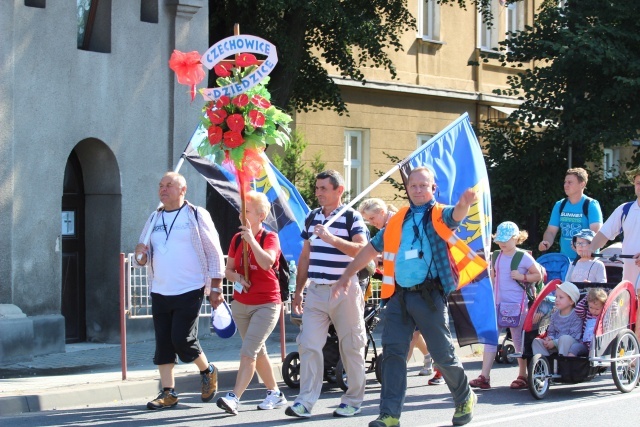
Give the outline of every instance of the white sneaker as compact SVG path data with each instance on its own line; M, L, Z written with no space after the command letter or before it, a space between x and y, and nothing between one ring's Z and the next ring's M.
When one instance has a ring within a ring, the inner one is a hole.
M226 412L233 415L238 415L238 409L239 401L237 397L232 393L227 393L225 397L221 397L217 399L217 406L222 409Z
M424 357L424 363L423 368L419 371L418 375L421 376L429 376L433 374L433 362L431 357L430 355Z
M282 392L273 390L268 390L266 397L263 402L258 405L258 409L263 410L268 410L278 408L283 406L288 403L286 398Z

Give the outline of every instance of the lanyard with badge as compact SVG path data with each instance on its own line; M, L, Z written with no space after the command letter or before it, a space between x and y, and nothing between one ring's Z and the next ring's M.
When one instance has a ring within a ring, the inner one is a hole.
M164 215L165 211L163 209L162 215L163 229L165 232L166 236L165 241L164 243L160 245L158 249L160 253L165 254L166 254L168 250L167 246L167 242L173 227L182 209L185 205L186 204L185 202L178 210L167 232L167 229L166 224L164 219Z
M412 248L405 252L405 260L417 259L424 259L423 238L426 238L430 245L428 236L423 226L422 229L422 233L415 219L415 213L413 212L410 214L412 215L413 227L414 236L411 244ZM430 279L431 273L431 267L433 263L433 256L432 256L429 263L428 268L427 279ZM428 215L431 211L431 209L427 209L423 214L423 222L426 215ZM420 249L414 249L413 246L416 241L420 244ZM426 259L425 262L426 265Z

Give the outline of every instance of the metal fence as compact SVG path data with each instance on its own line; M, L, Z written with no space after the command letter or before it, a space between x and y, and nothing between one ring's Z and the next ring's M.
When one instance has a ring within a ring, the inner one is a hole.
M147 272L148 267L134 268L134 253L129 253L126 258L126 302L125 310L129 318L152 318L151 305L151 300ZM223 278L222 286L225 300L230 303L232 299L233 289L233 284ZM379 294L380 286L378 281L373 280L372 286L373 294L367 302L377 304L379 301ZM200 311L200 316L211 316L211 307L207 298L205 298ZM285 302L285 313L290 313L290 301ZM227 256L225 256L225 265Z

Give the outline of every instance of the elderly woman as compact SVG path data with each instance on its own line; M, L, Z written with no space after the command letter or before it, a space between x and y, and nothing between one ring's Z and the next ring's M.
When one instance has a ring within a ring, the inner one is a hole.
M246 224L240 226L240 231L233 238L230 245L225 273L227 280L234 283L232 308L233 318L242 339L242 345L240 353L240 363L235 386L233 390L217 400L217 406L230 414L237 415L240 398L248 386L256 370L267 388L267 395L263 402L258 405L258 409L273 409L285 405L287 401L283 393L279 391L265 344L267 338L276 326L281 309L281 299L278 279L276 275L280 250L277 234L264 229L262 224L270 210L270 204L266 196L262 193L251 191L246 194ZM248 243L248 258L249 268L248 281L244 276L242 241Z
M384 228L389 220L398 210L394 205L387 205L384 201L378 198L370 198L361 202L358 208L364 219L370 224L379 229ZM413 335L408 355L408 359L412 356L414 347L417 346L424 355L424 359L423 368L417 373L421 376L427 376L434 373L432 359L430 355L425 340L417 329ZM439 371L435 369L435 376L428 381L428 385L437 385L444 384L444 379Z

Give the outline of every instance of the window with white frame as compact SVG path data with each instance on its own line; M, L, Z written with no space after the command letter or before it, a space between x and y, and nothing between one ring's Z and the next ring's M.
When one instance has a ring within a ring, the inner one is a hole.
M345 183L345 200L347 201L361 193L363 189L366 165L365 134L364 130L345 130L345 137L344 173Z
M421 146L430 140L434 135L435 134L418 134L417 137L417 148Z
M523 2L518 2L506 5L507 10L506 17L506 31L510 33L513 32L519 32L524 30L524 12L525 10Z
M440 41L440 6L436 0L422 0L418 2L419 6L418 17L419 15L419 25L420 37L424 40Z
M498 47L499 35L499 0L491 0L491 12L493 17L491 22L485 22L485 20L480 12L478 12L478 19L480 23L478 27L480 32L478 39L480 43L480 48L484 50L494 50Z
M610 179L618 176L619 172L618 167L620 154L618 149L605 148L603 151L603 175L604 179Z

